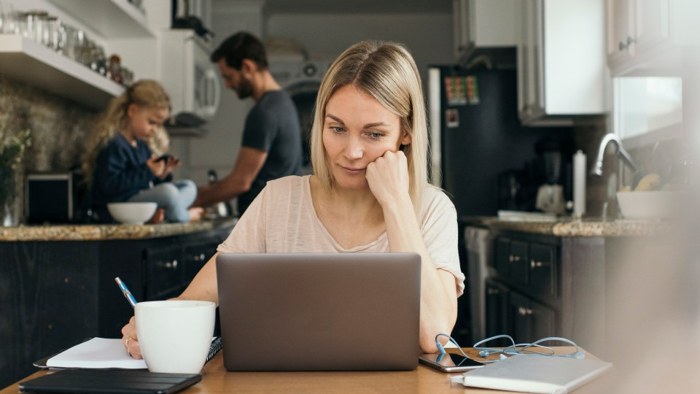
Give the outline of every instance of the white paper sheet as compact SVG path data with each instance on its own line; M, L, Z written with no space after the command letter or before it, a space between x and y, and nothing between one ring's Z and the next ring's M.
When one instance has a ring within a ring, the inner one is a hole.
M75 346L47 360L47 366L57 368L74 368L97 369L117 368L120 369L147 369L144 359L137 360L128 355L119 337L114 339L100 338L97 337Z

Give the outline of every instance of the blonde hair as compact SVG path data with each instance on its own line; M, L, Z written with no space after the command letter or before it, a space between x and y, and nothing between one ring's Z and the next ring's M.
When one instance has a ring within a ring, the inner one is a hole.
M155 80L142 80L135 83L120 95L112 100L107 108L99 117L87 145L82 165L85 180L88 184L92 184L92 179L98 154L116 135L127 127L128 121L128 110L131 103L139 106L171 110L171 102L166 90ZM164 134L167 142L167 133L162 126L149 141L149 146L153 146L158 150L162 149L158 144L157 138L162 139Z
M351 46L333 62L322 81L317 98L311 136L311 152L313 169L321 184L329 191L332 187L334 180L323 144L322 135L327 102L337 90L348 85L352 85L369 94L390 111L400 118L402 132L411 136L411 143L400 148L407 157L409 180L409 193L416 215L420 214L423 192L427 185L427 119L422 86L418 70L410 53L402 44L390 42L364 41Z

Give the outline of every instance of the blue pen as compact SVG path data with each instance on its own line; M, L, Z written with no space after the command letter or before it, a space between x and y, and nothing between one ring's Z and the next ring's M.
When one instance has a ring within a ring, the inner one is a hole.
M128 301L132 307L135 307L137 302L129 290L126 286L120 279L119 277L116 277L115 280L119 287L123 293L123 294Z

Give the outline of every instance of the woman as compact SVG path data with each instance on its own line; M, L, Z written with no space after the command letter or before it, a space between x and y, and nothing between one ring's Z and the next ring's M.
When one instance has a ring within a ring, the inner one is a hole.
M361 42L348 49L332 64L321 85L316 104L316 113L312 130L312 159L315 175L283 178L269 183L244 214L228 238L218 249L218 253L304 252L417 252L422 258L421 287L420 346L425 353L437 352L435 338L438 333L450 333L456 320L457 298L463 291L464 275L460 272L457 245L457 225L455 208L443 192L428 185L426 176L427 131L424 101L419 74L412 57L403 46L393 43ZM214 255L179 298L218 301ZM127 349L134 357L140 357L133 319L122 331Z
M170 156L166 157L153 153L154 148L158 153L164 153L169 142L163 124L170 114L170 98L158 82L150 80L142 80L127 89L124 93L113 100L98 122L89 145L83 167L87 178L91 183L93 203L99 221L112 221L106 207L109 202L156 202L161 211L155 215L156 221L161 221L162 217L171 222L186 222L199 219L203 211L201 208L188 209L196 197L196 185L190 180L171 182L173 169L180 165L180 161Z

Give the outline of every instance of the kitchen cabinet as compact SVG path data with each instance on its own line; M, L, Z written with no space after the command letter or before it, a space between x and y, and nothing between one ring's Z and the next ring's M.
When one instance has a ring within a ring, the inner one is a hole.
M498 335L511 333L511 326L508 313L509 305L509 288L493 280L487 280L485 286L485 338L475 338L476 341ZM511 344L509 343L503 341L493 344L493 346L507 346Z
M606 43L607 61L613 76L623 74L643 62L658 60L659 54L672 45L672 0L607 0L607 25L608 31Z
M604 237L561 237L512 231L492 230L495 239L493 256L489 264L492 269L486 284L486 335L510 334L518 342L530 342L549 336L560 336L573 340L583 347L602 351L604 347L605 285Z
M115 277L120 277L127 285L137 301L167 299L179 295L230 232L232 224L208 230L187 234L134 240L0 242L0 310L4 311L0 323L0 386L5 386L34 371L33 362L71 346L88 337L119 337L121 328L133 314L133 310L114 282Z
M454 53L456 58L468 57L476 47L515 47L517 42L515 24L519 9L519 0L453 0Z
M519 115L523 124L529 126L572 126L575 116L596 115L606 112L604 91L607 75L604 44L605 21L603 0L525 0L521 2L521 16L517 19L518 55L518 101Z

